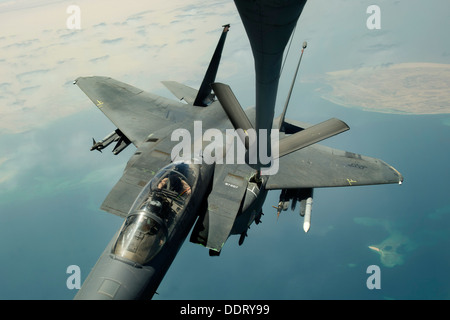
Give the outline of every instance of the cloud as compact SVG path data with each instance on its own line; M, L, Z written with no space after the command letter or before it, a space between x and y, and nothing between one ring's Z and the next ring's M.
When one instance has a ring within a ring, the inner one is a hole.
M9 171L7 172L0 172L0 185L5 183L12 179L16 174L18 172Z
M107 24L105 22L101 22L101 23L94 25L93 28L103 28L107 27Z
M113 5L107 0L92 1L80 0L77 4L81 10L81 30L68 30L65 23L68 16L64 1L42 1L28 3L21 0L14 5L9 2L7 11L0 11L0 19L4 32L0 39L2 54L0 61L0 88L2 105L0 109L0 133L21 133L47 125L53 121L81 111L90 106L88 99L75 87L69 85L76 77L95 74L110 76L123 81L131 79L131 84L149 91L160 87L159 81L168 78L179 81L199 81L209 60L221 29L217 19L230 12L234 19L226 18L227 22L240 21L233 2L223 0L211 8L208 1L199 1L194 5L186 5L183 0L145 2L134 0L123 2L118 1ZM223 11L213 11L220 7Z
M0 90L5 91L9 90L7 89L13 84L10 82L2 82L4 83L0 83Z
M120 37L119 38L109 39L102 40L102 43L107 44L117 44L123 41L124 39Z
M23 83L28 83L33 82L34 79L36 79L36 77L40 77L51 71L51 69L38 69L36 70L29 71L21 73L20 73L16 75L17 80Z
M20 90L20 93L27 95L25 94L31 94L35 92L41 88L41 85L34 85L36 86L31 86L25 87Z
M95 63L102 61L104 61L108 59L109 57L109 55L105 55L103 56L91 59L88 61Z
M0 144L2 148L2 153L8 156L0 156L0 203L13 202L17 200L24 201L46 196L53 196L81 188L88 188L96 184L109 181L110 177L119 177L124 165L122 161L118 161L113 157L105 158L99 153L89 153L89 147L92 140L92 131L80 129L80 120L89 123L91 128L94 128L95 120L88 116L87 120L85 116L72 115L45 127L19 134L0 136ZM101 161L102 165L98 167L98 161L92 162L93 158ZM85 170L92 165L92 170ZM102 124L97 125L103 129Z
M36 38L37 39L34 39L26 40L14 43L13 43L2 48L6 50L16 48L27 48L39 42L40 40Z
M195 41L195 39L190 39L186 38L188 39L183 39L178 41L177 44L180 44L191 43Z
M196 30L194 29L187 29L189 30L182 31L182 33L187 35L188 34L194 33Z

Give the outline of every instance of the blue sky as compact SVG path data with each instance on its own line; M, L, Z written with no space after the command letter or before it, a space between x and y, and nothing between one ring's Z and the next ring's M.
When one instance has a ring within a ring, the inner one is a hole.
M293 53L305 39L309 43L287 117L314 123L338 116L350 125L350 131L327 141L326 145L380 158L393 165L405 176L405 184L356 188L325 189L316 191L311 232L304 235L298 213L284 212L278 221L271 205L278 203L278 193L270 193L265 204L263 224L252 227L243 246L237 247L238 237L230 238L220 258L210 258L204 248L186 242L161 285L158 298L279 299L340 298L427 298L449 298L448 276L443 280L450 260L447 252L450 205L448 201L449 115L389 115L344 108L322 99L316 91L319 85L301 79L322 76L328 72L401 63L450 63L450 44L443 41L450 27L446 14L449 8L446 1L435 0L425 3L421 1L378 1L381 11L381 30L367 30L366 25L368 1L345 2L313 1L307 4L296 31L291 52L281 79L277 109L281 111L298 56ZM0 299L71 299L75 293L65 287L67 266L74 264L81 266L83 280L121 223L121 219L99 210L101 202L120 177L133 147L117 156L88 151L93 137L101 139L115 128L72 82L77 76L105 75L167 97L172 97L159 81L172 79L198 88L218 39L222 24L231 23L217 80L230 84L243 107L254 105L253 61L244 30L232 1L151 1L152 5L142 1L85 1L77 1L81 11L81 30L68 30L66 26L68 1L0 1L0 118L0 231L2 242L0 249L5 261L0 269ZM396 232L407 236L412 249L405 253L405 263L382 270L386 290L367 292L365 268L371 264L382 265L379 257L366 246L379 244ZM421 274L435 265L436 278L419 277L411 283L406 280L410 274ZM357 220L362 217L379 220Z

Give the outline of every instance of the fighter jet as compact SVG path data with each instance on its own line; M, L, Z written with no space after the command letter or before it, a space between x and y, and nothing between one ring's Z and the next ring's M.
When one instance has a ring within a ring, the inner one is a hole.
M256 85L256 107L244 111L228 85L214 82L229 26L224 26L214 54L199 90L170 80L162 83L182 102L155 95L108 77L81 77L73 81L118 128L101 143L95 143L91 150L101 150L107 142L117 141L115 155L133 143L137 150L127 163L122 176L101 205L101 209L124 218L124 222L107 246L75 297L77 299L151 299L190 231L190 241L205 246L211 255L219 255L227 239L232 235L239 235L239 246L243 243L250 225L261 221L263 203L269 190L281 190L278 212L300 201L300 215L305 217L304 230L309 231L314 188L395 183L400 183L404 179L398 171L381 160L315 144L320 141L350 129L342 120L330 119L316 125L303 124L286 118L272 119L278 83L279 65L278 60L306 1L287 1L279 5L277 1L247 1L235 0L236 5L246 28L255 57ZM279 150L278 155L269 154L271 159L279 162L275 172L263 165L261 156L251 163L251 148L263 138L259 129L274 129L280 138L277 144L270 143L271 151ZM207 130L211 133L222 133L226 143L212 152L210 146L211 139L205 138ZM256 24L267 25L267 21L258 19L275 15L277 23L270 23L280 33L261 28L266 34L258 34ZM192 153L180 148L180 133L188 132L194 139L182 141ZM237 159L242 145L245 153L244 161L224 161ZM256 140L249 135L252 130L258 134ZM195 138L200 126L201 140ZM265 41L274 37L276 41L270 44ZM231 133L236 133L230 140L226 139ZM209 154L215 161L206 161ZM271 70L266 69L276 61ZM263 55L272 56L268 61ZM269 116L259 114L267 111ZM253 11L261 14L252 16Z

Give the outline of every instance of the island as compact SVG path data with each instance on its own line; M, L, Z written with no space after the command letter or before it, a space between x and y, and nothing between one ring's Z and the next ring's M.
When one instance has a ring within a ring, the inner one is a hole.
M374 67L369 67L329 72L322 76L305 77L304 82L312 82L320 84L316 91L321 97L338 105L370 111L386 113L409 114L443 114L450 113L450 68L450 64L422 63L401 63L399 64L390 64Z

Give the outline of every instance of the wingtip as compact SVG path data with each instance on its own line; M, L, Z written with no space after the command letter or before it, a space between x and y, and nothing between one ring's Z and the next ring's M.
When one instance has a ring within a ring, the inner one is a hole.
M397 174L398 178L398 184L401 185L403 184L404 178L402 174L396 169L392 166L389 165L390 168Z

